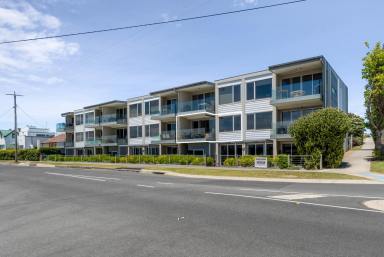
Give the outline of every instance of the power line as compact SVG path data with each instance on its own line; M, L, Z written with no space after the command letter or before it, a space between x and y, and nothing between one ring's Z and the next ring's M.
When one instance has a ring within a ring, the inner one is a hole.
M0 118L1 118L9 113L13 108L14 107L7 109L6 111L0 114Z
M17 106L29 119L37 125L41 127L45 127L40 125L43 125L35 119L24 110L21 106L17 105Z
M216 13L205 15L184 18L174 19L169 20L160 22L156 22L127 26L111 28L89 31L81 32L65 34L50 36L31 38L16 40L6 41L0 42L0 44L8 44L15 43L32 41L49 39L76 36L91 34L114 31L131 29L145 27L160 25L181 22L215 17L219 16L235 14L240 13L249 12L257 10L270 8L294 4L307 1L308 0L297 0L293 1L268 5L257 7L243 9L239 10L231 11Z

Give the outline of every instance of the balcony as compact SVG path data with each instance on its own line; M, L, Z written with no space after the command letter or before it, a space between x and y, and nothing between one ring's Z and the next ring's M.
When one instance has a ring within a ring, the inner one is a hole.
M117 136L115 135L110 135L108 136L103 136L101 139L101 143L104 145L116 145L117 143Z
M179 109L178 115L183 116L196 116L196 118L201 118L214 115L215 109L215 107L214 102L206 102L202 100L192 100L194 101L189 101L183 102L179 104Z
M117 144L120 145L128 145L128 139L126 138L117 138Z
M177 112L177 105L163 105L162 107L161 105L160 111L158 114L152 115L152 119L154 120L171 121L175 119Z
M65 142L64 145L65 147L69 148L74 147L74 142L72 141L67 141L69 142Z
M291 84L284 86L280 86L275 90L273 90L272 95L271 104L281 108L293 108L298 106L302 107L306 107L317 106L322 105L322 99L320 91L320 86L311 87L303 87L299 85Z
M116 114L106 114L108 115L97 116L94 118L90 118L85 120L85 126L88 127L94 127L105 126L107 125L113 127L119 127L126 126L127 124L127 118L125 117L117 117Z
M178 141L186 141L190 142L199 141L215 141L215 129L212 128L207 130L206 128L198 128L194 129L181 129L178 134Z
M294 122L290 121L279 121L275 123L273 127L273 131L271 134L271 138L278 139L287 138L291 138L291 137L288 132L289 126Z
M152 143L157 144L171 144L176 142L176 131L172 130L168 131L162 131L161 134L157 140L153 140Z
M73 132L74 130L74 124L72 123L67 123L66 125L65 123L64 131L67 132Z

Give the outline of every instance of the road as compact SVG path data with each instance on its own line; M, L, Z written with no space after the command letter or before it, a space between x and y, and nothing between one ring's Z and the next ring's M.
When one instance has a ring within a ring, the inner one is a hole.
M40 257L49 256L62 257L169 256L362 256L384 256L384 213L367 208L361 202L384 197L383 185L353 185L250 182L195 179L136 173L131 171L116 171L26 167L0 165L0 257Z

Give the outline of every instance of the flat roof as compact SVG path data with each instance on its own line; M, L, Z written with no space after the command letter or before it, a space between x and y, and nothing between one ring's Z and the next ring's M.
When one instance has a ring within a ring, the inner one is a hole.
M284 63L275 65L269 66L269 70L273 70L282 68L290 66L295 65L301 64L309 62L322 60L325 59L324 56L320 55L321 56L318 56L302 59L297 60Z
M61 116L64 117L70 115L74 115L74 112L64 112L66 113L62 113Z
M175 91L182 89L198 86L202 85L207 84L214 86L215 84L211 82L207 81L199 81L201 82L197 82L180 86L175 87L166 89L164 90L155 91L150 93L150 95L155 95L168 92Z
M97 104L89 106L84 107L84 109L89 109L102 106L113 104L126 104L126 102L125 101L117 100L112 100L114 101L110 101Z

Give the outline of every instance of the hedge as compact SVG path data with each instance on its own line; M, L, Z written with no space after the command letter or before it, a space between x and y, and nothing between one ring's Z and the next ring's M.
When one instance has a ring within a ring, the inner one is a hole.
M223 163L224 166L231 167L239 166L244 167L254 167L255 161L256 156L248 155L244 156L241 156L237 158L229 157L231 158L226 158L224 162ZM289 162L288 155L287 155L282 154L275 157L267 157L268 162L268 166L272 166L277 167L281 169L285 169L290 167Z
M23 149L18 151L18 159L20 160L35 161L39 161L40 157L40 150L38 149ZM10 150L0 150L0 160L14 160L15 152L14 148Z
M52 155L45 156L45 160L49 161L72 162L93 162L116 163L130 163L134 164L138 163L145 164L169 164L192 165L201 165L214 166L214 159L211 157L205 157L182 155L162 155L158 156L150 155L139 155L117 156L103 155L81 156L74 156Z

